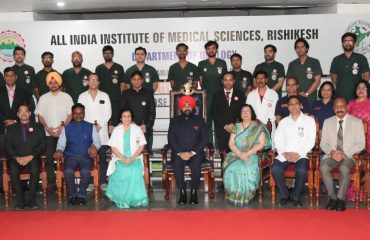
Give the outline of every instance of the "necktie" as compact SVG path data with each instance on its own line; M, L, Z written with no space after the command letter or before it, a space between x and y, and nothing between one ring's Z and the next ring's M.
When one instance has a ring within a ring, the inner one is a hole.
M337 150L342 151L343 149L343 128L342 123L343 125L343 120L339 120L339 127L337 135Z
M229 107L230 105L230 92L226 92L225 97L228 104Z

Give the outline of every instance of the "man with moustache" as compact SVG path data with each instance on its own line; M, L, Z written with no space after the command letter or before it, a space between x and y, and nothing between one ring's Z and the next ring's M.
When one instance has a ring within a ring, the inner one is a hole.
M255 67L254 74L258 71L263 71L267 73L268 77L267 86L272 89L276 91L280 99L282 91L281 90L284 82L285 76L285 72L284 65L279 62L275 61L275 57L276 55L277 49L274 45L270 44L269 44L264 47L264 54L265 62L263 62L259 64Z
M233 74L235 81L235 89L237 89L241 91L247 96L250 91L252 91L253 87L253 78L252 74L248 71L242 69L242 57L239 53L234 53L230 58L232 69L231 73Z
M208 134L209 140L208 138L209 143L213 143L213 113L212 115L213 95L222 89L222 78L223 74L227 71L227 66L225 61L221 59L217 58L217 54L219 45L216 41L208 41L204 46L208 58L199 62L198 66L200 73L200 84L202 89L206 91L207 95L206 99L207 115L207 120L206 118L207 124Z
M188 54L188 47L187 45L183 43L179 43L176 47L176 53L178 57L179 61L170 66L168 76L168 81L170 82L172 90L176 90L176 91L180 90L183 85L187 83L191 83L194 89L197 89L198 85L199 77L199 72L197 66L192 63L187 61L186 58Z
M356 34L348 32L343 34L341 40L344 53L337 56L333 59L331 64L330 71L330 76L332 81L336 86L336 95L339 97L344 97L348 102L354 98L355 87L358 82L363 79L369 82L370 78L369 65L366 57L359 53L354 52L354 47L356 43L357 39Z
M110 119L112 122L113 126L115 126L119 123L119 119L120 103L121 93L124 88L124 68L119 64L113 61L114 51L113 47L109 45L105 45L102 50L104 61L105 62L96 67L95 71L100 81L100 90L108 94L110 100L112 111L112 115Z
M190 96L182 96L178 101L177 107L181 110L181 115L175 117L170 120L170 124L168 132L168 142L172 150L171 157L171 162L173 166L175 174L177 186L180 192L180 198L178 202L181 205L187 203L186 184L184 177L184 169L186 164L188 164L191 170L191 189L190 204L198 204L197 191L200 182L201 172L201 163L204 158L204 150L208 141L206 125L204 119L200 116L196 116L193 112L196 107L196 100Z
M329 210L345 211L346 207L345 197L350 180L350 172L355 165L352 156L365 148L365 137L363 124L361 120L347 113L347 102L345 98L337 98L334 102L334 111L336 115L325 120L323 126L320 147L325 154L320 166L320 171L323 181L328 193L330 200L326 207ZM340 172L339 189L336 195L333 186L333 182L331 174L331 170L336 167L338 167Z
M72 98L74 103L77 103L78 98L80 94L88 89L88 77L91 73L91 71L83 67L82 68L83 59L82 55L80 52L76 51L72 53L72 57L71 60L73 67L64 71L62 75L63 80L65 81L66 91Z

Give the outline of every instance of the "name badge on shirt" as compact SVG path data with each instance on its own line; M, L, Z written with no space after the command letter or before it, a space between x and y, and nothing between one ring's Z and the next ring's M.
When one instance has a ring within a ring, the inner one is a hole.
M99 100L100 105L101 104L104 104L106 102L103 100Z
M302 127L298 127L298 133L299 137L304 137L304 128Z

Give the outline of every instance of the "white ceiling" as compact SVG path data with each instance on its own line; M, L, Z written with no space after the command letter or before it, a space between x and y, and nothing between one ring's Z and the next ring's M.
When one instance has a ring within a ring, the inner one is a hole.
M174 9L172 10L200 9L211 9L224 8L228 9L237 8L246 8L281 7L289 8L290 7L306 7L329 6L339 3L350 4L354 4L358 3L363 4L368 4L369 0L15 0L11 1L7 0L0 0L0 12L28 12L51 13L86 12L135 11L161 10ZM55 5L59 1L65 2L65 6L60 8Z

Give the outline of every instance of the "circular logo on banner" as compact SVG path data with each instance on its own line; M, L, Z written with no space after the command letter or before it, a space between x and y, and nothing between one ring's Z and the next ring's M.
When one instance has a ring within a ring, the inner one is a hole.
M15 47L19 46L25 48L25 42L21 35L15 31L8 30L6 31L2 31L0 34L0 59L4 61L5 62L12 62L14 61L13 56L13 51Z
M370 23L367 22L363 20L359 20L353 22L347 27L346 32L351 32L355 34L356 34L357 40L355 44L355 52L361 53L362 54L366 54L370 52Z

